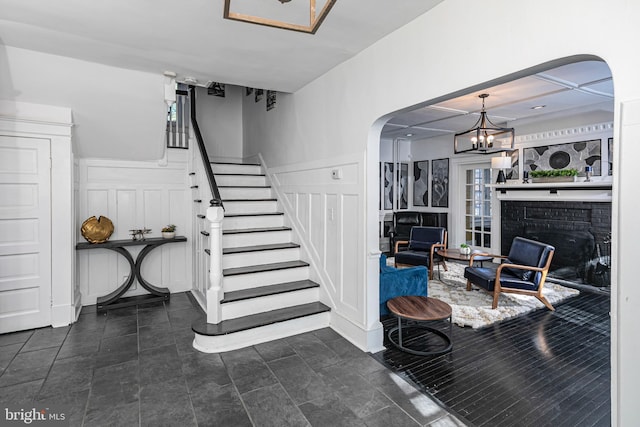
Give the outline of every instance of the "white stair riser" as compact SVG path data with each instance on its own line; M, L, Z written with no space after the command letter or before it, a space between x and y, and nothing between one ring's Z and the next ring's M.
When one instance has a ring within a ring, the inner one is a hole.
M313 315L286 321L225 335L217 336L209 336L201 335L196 333L193 344L194 348L202 352L211 353L217 353L234 350L295 335L323 328L328 327L330 318L329 312L324 312Z
M226 320L274 310L302 304L317 302L319 297L319 293L318 288L311 288L293 292L289 292L227 303L222 304L222 319Z
M274 198L270 187L266 187L262 188L242 187L222 187L219 188L222 199L226 201L229 200L261 199L265 199Z
M223 286L224 292L228 292L247 289L259 286L264 286L282 283L309 279L309 266L284 269L262 272L229 276L223 277Z
M230 201L225 201L224 204L225 212L229 214L250 213L268 213L277 212L277 201L252 201L248 202Z
M229 164L223 164L213 163L211 164L214 174L263 174L262 167L258 165Z
M291 241L291 230L284 230L282 231L259 232L251 233L223 234L223 248L240 247L259 245L267 244L286 243Z
M216 184L219 186L263 186L267 185L266 176L234 175L215 175Z
M275 263L280 262L300 260L300 252L299 248L290 248L288 249L283 249L260 251L223 255L223 269Z
M225 217L222 224L223 230L230 230L252 228L259 228L280 227L284 225L284 215L257 215L253 216Z

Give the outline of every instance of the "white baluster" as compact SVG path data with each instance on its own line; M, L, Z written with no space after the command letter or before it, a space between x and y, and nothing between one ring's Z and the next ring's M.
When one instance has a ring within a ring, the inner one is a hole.
M222 223L224 216L224 211L222 207L218 206L212 206L207 209L206 217L210 224L210 230L209 241L210 245L209 286L206 294L207 302L207 323L217 324L221 322L221 311L220 302L223 298L224 293L223 289L222 262Z

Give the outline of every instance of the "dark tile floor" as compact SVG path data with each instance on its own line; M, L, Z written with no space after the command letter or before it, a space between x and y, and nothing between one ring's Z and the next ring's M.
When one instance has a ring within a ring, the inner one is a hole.
M584 292L555 306L555 311L541 309L519 317L479 329L464 328L453 326L453 352L441 356L419 357L408 354L391 347L374 355L381 362L435 398L467 422L477 426L595 426L610 426L611 407L610 394L610 296ZM416 347L429 345L423 333L414 338L406 337L407 342ZM389 318L382 322L387 330L396 325L396 320Z
M193 334L190 328L192 320L202 315L188 294L173 294L170 303L124 308L97 314L94 307L84 307L77 323L65 328L46 328L0 336L0 403L7 408L49 407L63 412L72 426L279 426L459 426L463 424L407 382L328 328L222 354L206 354L195 351L192 346Z

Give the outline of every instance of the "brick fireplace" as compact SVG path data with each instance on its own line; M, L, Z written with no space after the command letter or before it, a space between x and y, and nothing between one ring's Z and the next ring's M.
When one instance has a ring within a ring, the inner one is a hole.
M521 236L553 245L556 249L550 271L549 277L576 283L600 287L610 287L611 243L611 221L612 207L611 202L564 200L501 200L501 245L503 253L508 253L512 241L515 236Z

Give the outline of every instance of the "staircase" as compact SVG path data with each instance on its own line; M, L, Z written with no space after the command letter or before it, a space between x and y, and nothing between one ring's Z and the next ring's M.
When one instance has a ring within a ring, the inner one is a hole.
M205 352L223 352L329 326L329 307L319 302L319 285L309 279L309 264L300 259L300 246L292 241L292 229L285 225L285 216L279 207L260 164L212 163L212 167L224 206L225 212L222 224L222 267L224 296L220 304L222 322L215 324L199 321L192 324L195 334L194 347Z

